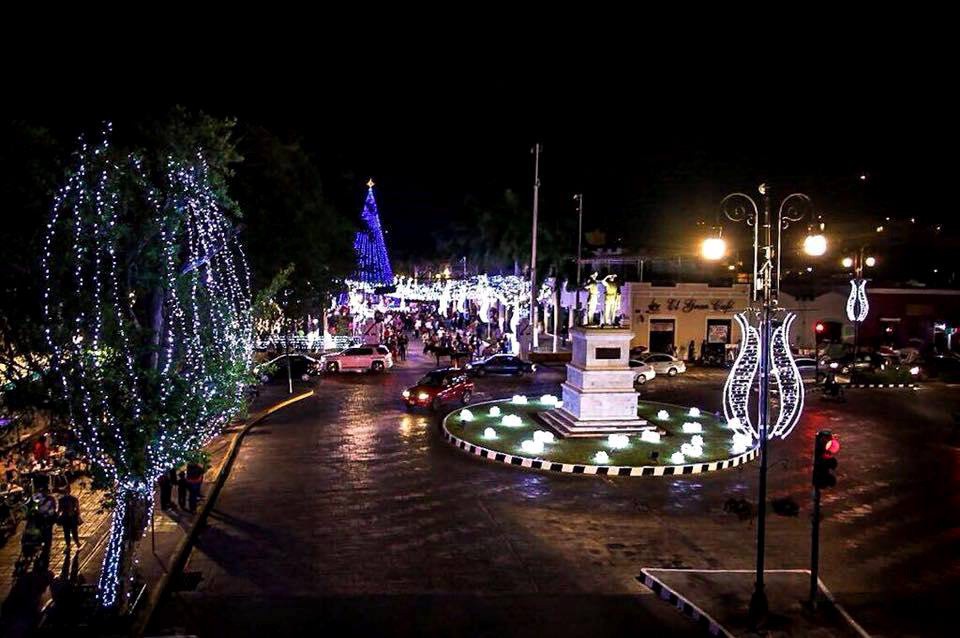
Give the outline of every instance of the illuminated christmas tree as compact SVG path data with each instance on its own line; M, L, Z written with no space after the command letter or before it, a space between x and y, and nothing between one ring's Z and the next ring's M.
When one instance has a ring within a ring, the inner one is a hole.
M250 291L246 263L232 223L224 211L225 189L219 187L201 153L149 162L139 153L123 153L110 147L108 126L101 143L94 148L82 143L64 184L56 194L43 253L45 329L60 392L60 404L92 468L96 482L110 491L113 515L98 586L99 601L104 607L121 609L128 602L136 544L150 519L154 486L160 474L187 461L242 408L242 394L251 355Z
M358 267L352 279L373 286L389 286L394 284L393 274L384 240L376 202L373 191L374 182L371 178L367 184L368 190L361 218L362 225L361 230L356 233L354 246L357 255Z

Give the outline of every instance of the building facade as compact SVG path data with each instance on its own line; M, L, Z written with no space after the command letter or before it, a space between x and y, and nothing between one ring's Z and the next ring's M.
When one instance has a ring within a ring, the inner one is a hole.
M694 342L695 352L698 357L703 344L725 345L737 342L741 338L736 332L733 315L750 305L749 284L735 284L731 286L717 287L702 283L682 283L671 286L655 286L648 282L626 282L622 288L621 309L624 325L633 331L632 347L643 346L653 352L670 352L675 348L686 356L690 341Z

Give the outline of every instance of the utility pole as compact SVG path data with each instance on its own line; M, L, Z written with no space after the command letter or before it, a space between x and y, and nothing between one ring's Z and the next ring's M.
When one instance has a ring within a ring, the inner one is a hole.
M581 311L580 292L582 276L581 272L582 248L582 238L583 204L582 202L583 194L579 193L573 197L578 203L578 230L577 253L576 282L576 305L575 312L577 325L579 325Z
M539 345L537 326L537 294L536 285L537 281L536 274L537 244L539 195L540 182L539 177L539 160L542 147L538 142L533 149L535 157L535 167L532 214L532 241L530 277L531 282L530 299L530 324L532 332L532 350L535 351Z

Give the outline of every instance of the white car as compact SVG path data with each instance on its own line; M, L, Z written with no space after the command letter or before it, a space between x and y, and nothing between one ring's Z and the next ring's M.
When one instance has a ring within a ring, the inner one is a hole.
M672 377L685 372L686 367L684 362L668 354L652 353L643 357L642 361L653 368L657 374L665 374Z
M635 385L642 385L656 376L656 372L653 367L639 360L631 359L629 362L629 366L635 375L634 381Z
M392 368L394 364L391 353L387 347L382 345L365 345L348 348L338 353L324 355L321 359L324 371L335 373L348 370L381 372L387 369Z

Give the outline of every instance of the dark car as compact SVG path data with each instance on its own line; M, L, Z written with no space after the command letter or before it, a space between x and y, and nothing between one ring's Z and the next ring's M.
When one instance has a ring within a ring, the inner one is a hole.
M520 376L526 373L533 373L536 369L536 365L529 362L525 361L514 355L508 354L495 354L485 359L466 364L465 368L469 374L477 376L483 376L487 374L499 374Z
M474 384L468 378L464 370L459 368L443 368L428 373L418 381L416 385L403 391L402 395L407 408L422 407L428 407L435 411L439 410L444 403L458 402L464 405L468 403L474 390Z
M289 357L290 366L292 377L306 379L307 377L319 374L322 365L318 359L302 354L283 354L258 365L254 369L255 374L263 382L267 382L276 378L287 377L287 358Z
M913 363L908 365L912 366L917 372L916 376L923 378L937 378L951 381L960 379L960 358L949 354L947 355L938 355L929 357L920 364Z
M881 369L886 362L885 358L879 354L862 352L857 355L855 364L853 353L848 353L836 358L827 358L821 361L820 366L824 371L831 370L843 375L848 375L854 370L861 372L867 372Z

